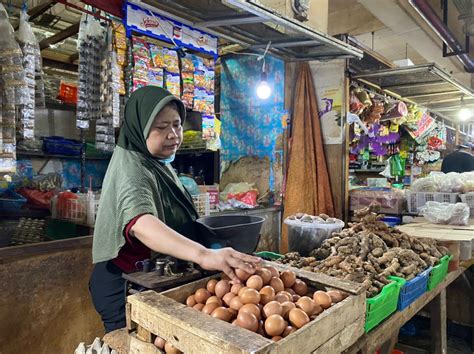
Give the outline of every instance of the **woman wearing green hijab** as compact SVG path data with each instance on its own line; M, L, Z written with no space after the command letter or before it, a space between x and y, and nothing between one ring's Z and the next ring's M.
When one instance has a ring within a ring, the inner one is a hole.
M185 119L185 109L183 103L166 90L151 85L137 90L133 93L126 104L124 123L114 152L105 177L96 222L93 241L93 261L95 265L90 282L90 290L94 304L104 323L106 332L125 327L125 293L122 272L136 271L135 263L150 257L151 252L158 252L200 265L203 269L223 271L232 279L238 281L234 269L239 268L251 273L260 259L240 253L230 248L215 250L208 249L196 242L197 238L194 233L195 221L198 216L191 198L180 182L170 164L182 141L182 125Z

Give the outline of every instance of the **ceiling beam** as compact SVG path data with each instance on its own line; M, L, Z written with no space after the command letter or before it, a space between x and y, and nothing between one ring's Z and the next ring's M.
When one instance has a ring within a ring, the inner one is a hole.
M78 52L76 53L71 55L69 58L70 63L74 63L75 61L79 59L79 54Z
M43 66L46 67L50 67L77 73L78 69L78 65L64 62L52 59L44 58L43 59Z
M271 47L276 48L285 48L296 47L309 46L311 47L323 45L319 41L315 40L311 40L306 39L306 40L299 39L297 40L290 40L278 42L271 42ZM254 45L251 46L250 49L255 49L264 48L268 45L268 41L267 43L261 43Z
M27 12L29 16L29 20L27 21L31 22L38 17L51 8L56 4L56 1L49 0L32 8L29 10ZM14 30L17 30L19 26L19 23L14 26Z
M78 33L80 24L78 21L77 23L72 25L65 29L57 33L50 37L44 39L39 43L40 49L40 50L44 50L52 45L62 41Z
M195 23L196 27L205 27L203 28L222 26L237 25L257 23L265 22L265 19L261 17L253 15L239 15L237 16L233 16L221 17L217 19L213 19Z

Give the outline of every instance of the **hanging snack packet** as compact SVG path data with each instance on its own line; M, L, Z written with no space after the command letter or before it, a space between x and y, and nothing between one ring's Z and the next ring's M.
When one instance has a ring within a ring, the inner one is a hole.
M166 89L174 95L179 98L180 96L181 91L180 82L180 76L179 74L171 73L166 71L165 76L166 85Z
M176 51L168 48L163 48L163 53L164 63L166 71L172 73L179 74L179 59Z
M162 48L158 47L158 46L151 43L150 42L149 46L152 63L153 66L157 68L164 68L165 66L163 55L163 51Z
M163 87L164 79L163 69L159 68L151 67L148 72L148 81L149 85L157 86L159 87Z

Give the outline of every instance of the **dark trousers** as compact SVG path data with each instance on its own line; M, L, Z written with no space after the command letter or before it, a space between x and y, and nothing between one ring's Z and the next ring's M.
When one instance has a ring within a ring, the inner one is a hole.
M95 309L101 317L105 328L106 333L122 328L126 326L125 313L125 304L126 300L125 291L125 281L122 277L122 270L115 265L112 261L107 261L95 264L89 283L89 289Z

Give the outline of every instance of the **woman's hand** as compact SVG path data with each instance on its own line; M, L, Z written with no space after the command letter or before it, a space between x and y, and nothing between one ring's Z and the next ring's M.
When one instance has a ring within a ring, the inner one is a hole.
M236 282L240 282L234 271L235 268L241 269L248 273L254 274L257 265L261 262L260 258L241 253L231 248L225 248L216 250L210 249L205 249L201 252L196 262L204 269L209 270L215 270L224 272L230 279Z

